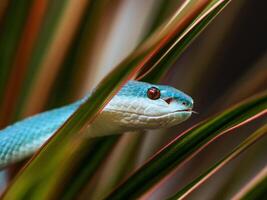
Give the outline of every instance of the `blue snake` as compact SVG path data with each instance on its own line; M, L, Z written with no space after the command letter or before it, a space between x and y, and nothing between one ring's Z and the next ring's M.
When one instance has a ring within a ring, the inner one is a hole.
M121 89L105 107L100 115L93 124L99 127L99 131L91 136L93 137L116 133L121 133L125 131L132 130L145 129L164 128L173 126L189 118L192 114L193 102L192 98L184 93L172 87L163 85L157 85L136 81L130 81L121 88ZM54 134L57 130L78 108L90 95L69 105L47 111L25 119L7 127L0 131L0 169L10 164L21 160L31 155Z

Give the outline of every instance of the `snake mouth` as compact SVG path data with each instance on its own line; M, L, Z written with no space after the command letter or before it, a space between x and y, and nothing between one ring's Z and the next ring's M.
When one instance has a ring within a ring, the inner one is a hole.
M189 112L193 113L196 112L191 109L193 108L187 108L189 109L176 110L173 112L179 112L177 113L182 112Z
M173 112L192 112L192 109L188 108L190 109L177 110Z
M194 111L193 112L192 108L187 108L189 109L175 110L171 112L165 113L164 113L156 115L152 115L152 114L150 115L142 113L140 113L132 111L127 111L127 113L132 114L138 115L140 116L155 117L162 117L166 116L170 114L181 113L185 113L187 114L198 113ZM117 109L106 109L106 111L117 112L121 113L125 113L126 111L121 110Z
M181 112L192 113L197 114L199 113L193 110L191 109L193 108L187 108L189 109L177 110L173 112L179 112L177 113Z

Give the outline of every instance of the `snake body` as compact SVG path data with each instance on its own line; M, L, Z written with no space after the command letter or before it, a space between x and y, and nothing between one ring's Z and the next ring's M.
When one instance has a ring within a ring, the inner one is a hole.
M116 133L120 133L126 130L137 129L146 129L170 127L179 123L189 118L192 112L193 102L192 98L184 93L176 89L169 86L159 85L155 85L143 82L135 81L128 81L106 106L96 121L95 124L100 127L101 131L98 131L94 136L98 136ZM25 119L7 127L0 131L0 167L2 168L10 164L26 158L32 154L48 139L53 135L56 131L78 108L90 95L69 105L47 111ZM160 92L160 96L154 99L149 96L149 92L152 87L154 92L156 88L156 92Z

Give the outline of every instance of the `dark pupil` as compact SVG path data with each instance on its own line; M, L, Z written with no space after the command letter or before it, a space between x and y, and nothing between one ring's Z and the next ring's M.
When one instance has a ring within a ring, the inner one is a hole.
M155 100L160 98L160 90L159 89L155 87L152 87L148 89L147 94L147 95L150 99Z

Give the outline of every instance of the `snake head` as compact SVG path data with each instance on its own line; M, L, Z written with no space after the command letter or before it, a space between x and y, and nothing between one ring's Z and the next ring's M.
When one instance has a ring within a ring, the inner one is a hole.
M193 103L193 99L189 96L181 91L169 86L163 85L158 85L137 81L129 81L115 96L105 108L104 113L109 117L109 121L114 124L121 127L137 129L146 129L161 128L170 127L180 123L184 121L190 117L192 113Z

